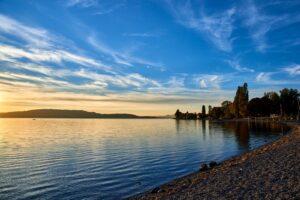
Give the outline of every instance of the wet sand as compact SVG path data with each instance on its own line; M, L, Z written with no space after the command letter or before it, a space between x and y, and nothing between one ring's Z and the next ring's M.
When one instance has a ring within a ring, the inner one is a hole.
M213 168L207 171L194 173L189 175L175 180L143 194L132 197L131 199L300 199L300 125L292 125L292 131L279 139L271 143L254 150L228 160Z

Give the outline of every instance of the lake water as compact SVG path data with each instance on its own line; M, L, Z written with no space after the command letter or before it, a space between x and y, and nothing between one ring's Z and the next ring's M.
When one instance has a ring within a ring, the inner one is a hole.
M0 199L116 199L125 198L150 189L174 179L198 170L201 163L207 163L211 161L221 161L269 142L279 137L287 129L281 125L271 124L225 123L214 123L207 121L190 121L166 119L39 119L35 120L29 119L0 119Z

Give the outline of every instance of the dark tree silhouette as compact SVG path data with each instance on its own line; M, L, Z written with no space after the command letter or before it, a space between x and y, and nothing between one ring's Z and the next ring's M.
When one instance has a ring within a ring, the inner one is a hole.
M297 89L290 89L284 88L284 89L280 91L280 101L282 108L282 113L285 118L288 117L296 117L299 111L299 99L300 95Z
M204 104L202 107L202 113L201 111L202 115L203 118L206 117L206 109Z
M280 114L280 95L279 97L278 93L274 92L268 92L264 94L264 97L266 97L271 100L270 114Z
M223 117L224 115L222 107L213 107L211 111L210 116L212 119L219 119Z
M223 112L224 114L224 118L228 118L229 119L234 117L234 112L233 103L230 101L223 101L221 105L222 105Z
M259 98L259 97L254 98L249 101L249 95L247 82L242 85L238 87L233 102L227 101L222 102L221 107L216 107L212 108L209 104L208 109L208 116L213 119L228 118L234 118L232 117L241 118L250 116L257 117L269 117L274 114L279 116L279 114L286 119L293 119L297 118L299 121L300 115L300 94L297 89L289 89L285 88L280 91L280 95L275 92L269 92L265 93L263 97ZM181 113L178 109L175 114L176 119L200 119L206 117L206 110L204 104L202 107L202 113L198 113L200 114L185 112L187 113Z
M178 108L175 114L175 118L177 119L180 119L182 116L182 114L179 110Z
M271 112L272 101L266 96L265 96L261 98L255 98L251 99L248 106L249 114L250 116L259 117L265 117L270 116Z
M234 115L234 116L238 118L240 117L244 117L248 116L248 102L249 98L248 87L247 83L244 83L244 85L237 88L236 95L234 99L233 107Z
M208 107L208 115L210 115L212 108L212 106L210 104Z

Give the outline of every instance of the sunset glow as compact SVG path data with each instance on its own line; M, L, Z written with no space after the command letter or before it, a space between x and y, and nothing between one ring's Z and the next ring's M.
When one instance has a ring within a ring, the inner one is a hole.
M10 111L43 108L80 109L104 113L125 112L143 115L158 115L173 114L176 109L200 111L202 105L217 105L233 96L237 85L247 82L251 90L250 97L260 96L267 91L278 91L283 87L299 88L299 49L299 4L290 2L274 3L250 1L232 2L228 4L215 4L208 1L171 1L123 2L113 3L109 1L84 0L74 1L15 1L0 1L0 63L1 111Z

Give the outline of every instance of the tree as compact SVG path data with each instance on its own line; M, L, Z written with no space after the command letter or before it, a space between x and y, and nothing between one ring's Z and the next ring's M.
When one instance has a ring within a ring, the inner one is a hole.
M248 116L248 106L249 96L248 87L247 83L244 83L244 84L241 91L239 102L239 114L241 117L245 117Z
M225 108L231 104L232 102L227 100L225 102L224 100L221 104L222 107Z
M222 107L213 107L210 114L210 117L214 119L219 119L223 117L224 115Z
M264 94L264 97L267 97L270 101L271 102L270 109L270 114L280 114L280 95L279 97L278 93L274 92L268 92Z
M237 88L236 94L234 100L233 106L233 110L234 116L239 118L240 117L244 117L248 116L248 106L249 96L248 87L247 83L244 83L244 85Z
M270 116L272 108L272 101L267 97L269 96L265 96L261 98L255 98L251 99L248 105L248 111L250 116L259 117L266 116Z
M290 89L284 88L284 89L280 91L280 101L284 117L296 117L296 116L298 113L298 103L300 95L300 94L297 89Z
M259 98L254 98L252 99L251 99L248 105L249 115L255 117L257 117L261 115L261 99Z
M177 111L175 113L175 118L177 119L181 119L182 118L182 114L179 110L178 108Z
M203 105L202 108L202 117L205 117L206 116L206 112L205 105Z
M222 105L223 112L224 114L224 118L232 118L234 117L233 104L231 101L223 101L221 105Z
M210 104L208 107L208 115L210 115L212 108L212 106Z

